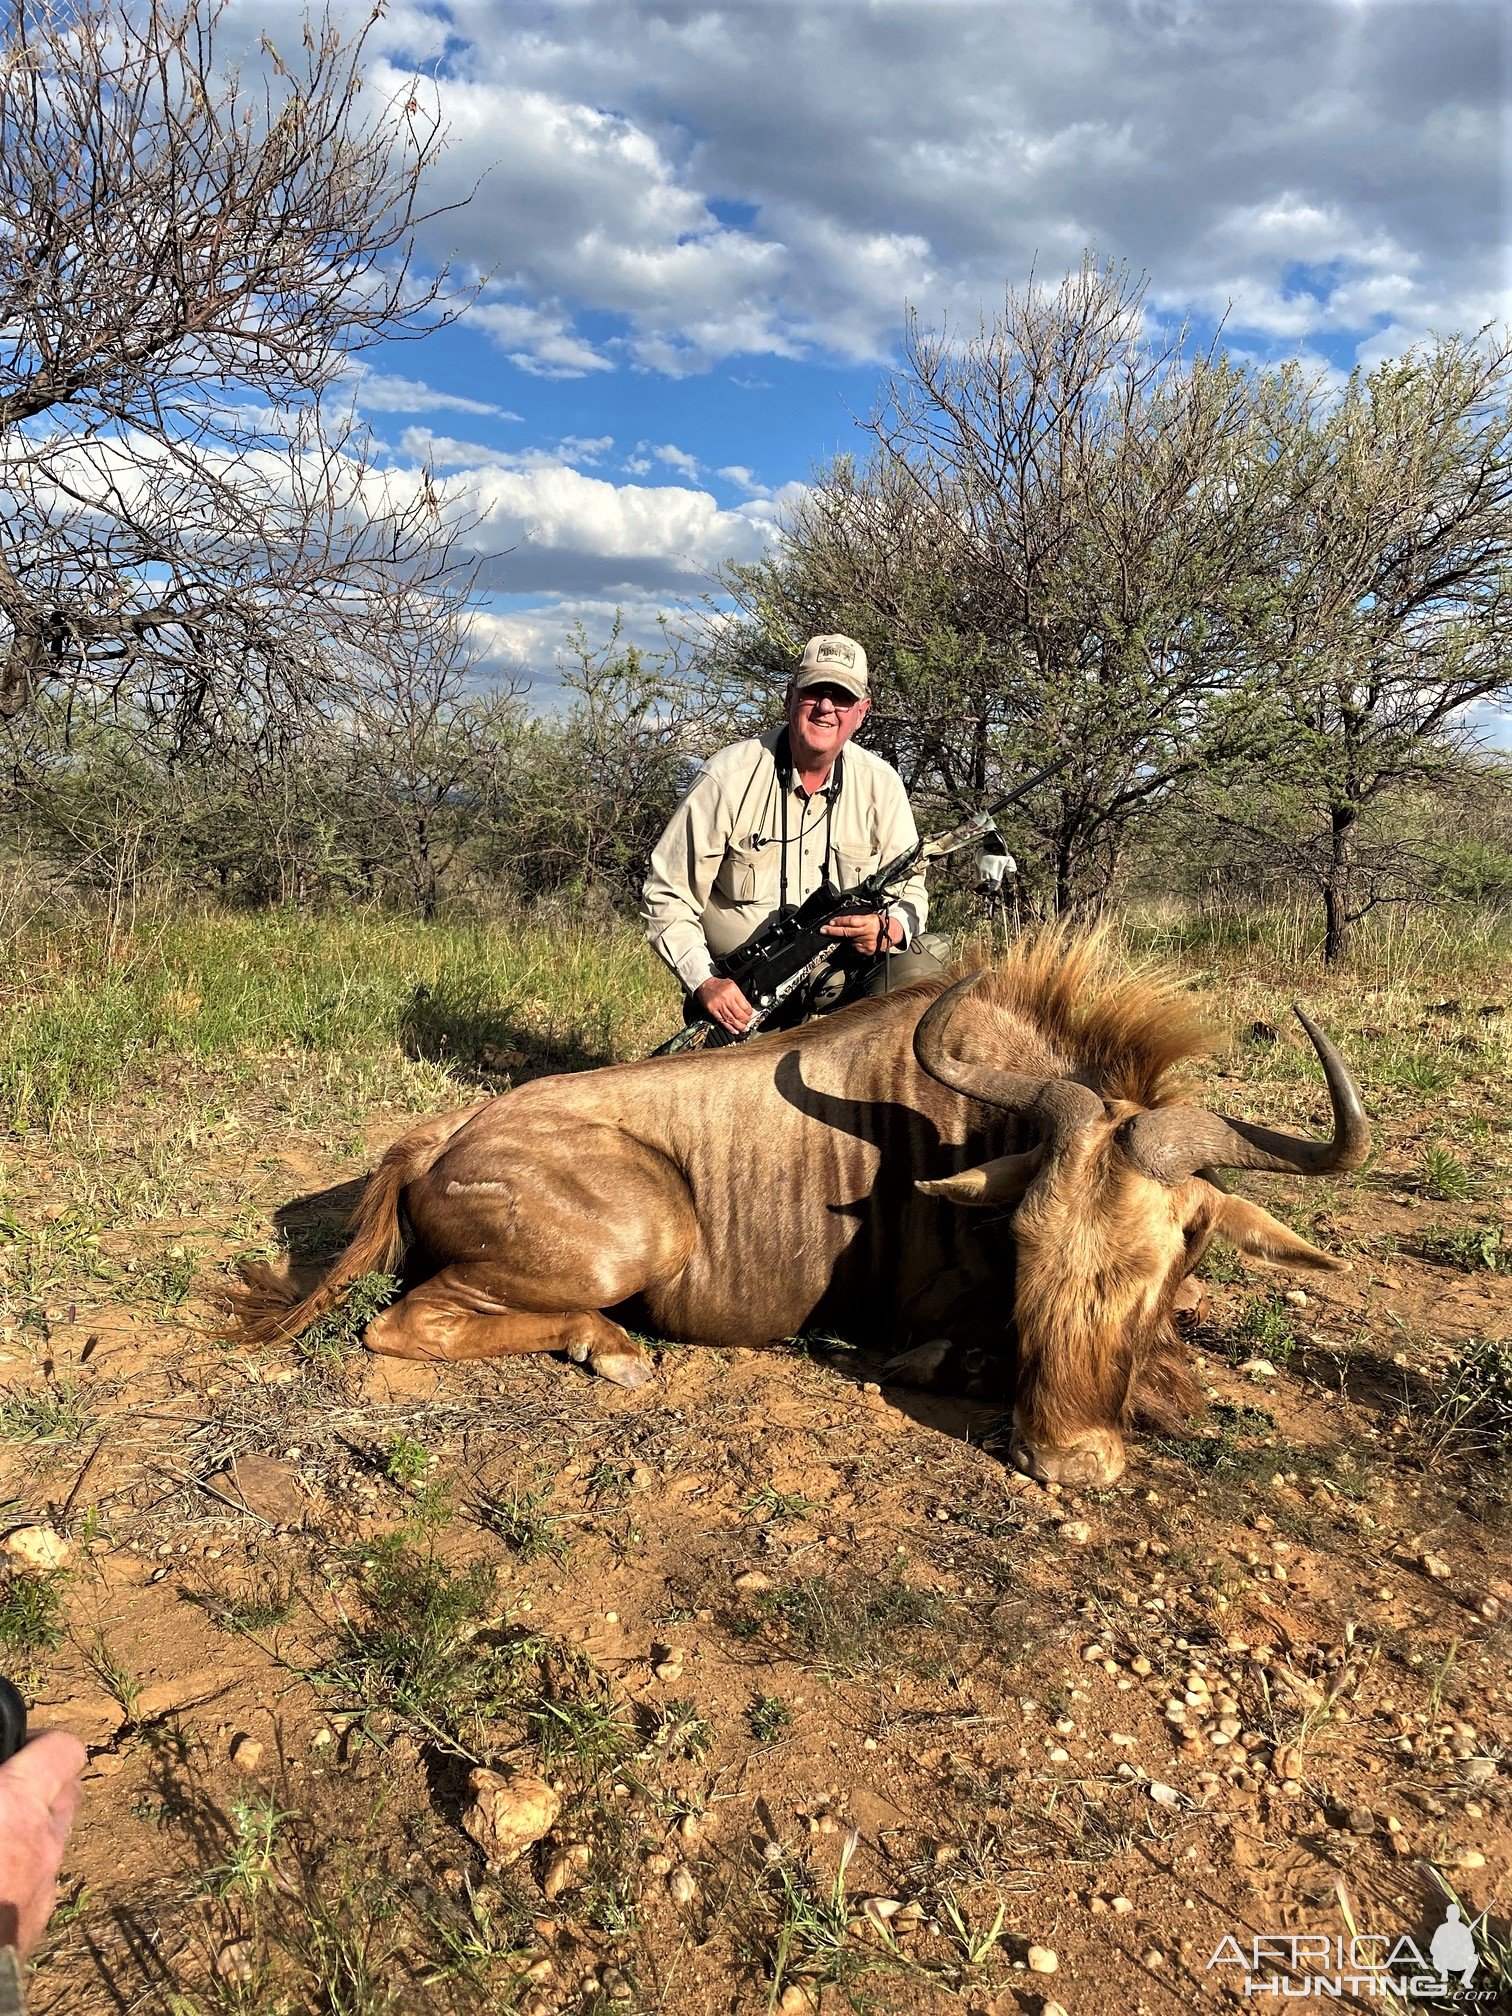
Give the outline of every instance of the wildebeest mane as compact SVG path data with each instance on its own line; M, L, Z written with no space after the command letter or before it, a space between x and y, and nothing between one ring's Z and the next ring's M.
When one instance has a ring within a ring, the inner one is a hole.
M1105 1097L1154 1108L1180 1097L1178 1066L1211 1053L1216 1043L1179 979L1167 970L1131 965L1110 927L1060 923L1026 934L994 961L983 947L966 953L949 975L947 984L985 965L990 969L972 995L981 1008L983 1032L999 1026L1007 1051L1016 1032L1033 1031L1053 1055L1063 1075L1073 1075Z

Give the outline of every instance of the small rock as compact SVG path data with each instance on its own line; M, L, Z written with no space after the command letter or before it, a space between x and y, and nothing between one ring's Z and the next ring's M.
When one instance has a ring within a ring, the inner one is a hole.
M1372 1834L1376 1828L1376 1818L1370 1808L1361 1806L1348 1811L1345 1817L1345 1823L1349 1832L1362 1836Z
M1070 1520L1062 1523L1058 1529L1060 1537L1066 1544L1080 1546L1088 1544L1092 1537L1092 1528L1088 1522L1080 1520Z
M230 1761L237 1770L250 1774L259 1769L264 1753L264 1746L261 1741L243 1732L233 1738L230 1748Z
M785 1988L777 2004L778 2016L811 2016L816 2006L809 1993L803 1986L795 1983Z
M1172 1809L1178 1808L1184 1803L1183 1796L1177 1789L1159 1781L1151 1780L1148 1787L1149 1796L1156 1803L1164 1807Z
M1052 1999L1044 2002L1041 2006L1040 2016L1067 2016L1067 2012L1059 2002Z
M0 1548L15 1568L25 1573L50 1574L66 1566L73 1552L71 1543L49 1526L36 1524L14 1528L0 1543Z
M249 1982L256 1970L254 1945L250 1939L228 1941L215 1953L214 1971L218 1978L230 1981Z
M578 1885L582 1880L590 1858L588 1844L574 1843L563 1848L551 1857L543 1876L542 1889L548 1901L556 1901L565 1891Z
M1309 1299L1305 1291L1300 1288L1293 1288L1285 1291L1283 1299L1288 1305L1298 1308L1306 1308L1309 1304Z
M1038 1945L1030 1945L1025 1956L1028 1969L1038 1974L1046 1975L1054 1973L1058 1968L1058 1954L1052 1949Z
M1120 1895L1111 1899L1111 1907L1115 1914L1122 1915L1132 1914L1135 1908L1133 1901L1126 1896Z
M760 1570L749 1569L736 1576L733 1585L736 1590L745 1593L756 1593L769 1590L773 1587L772 1579Z
M1419 1557L1419 1565L1428 1577L1435 1580L1448 1580L1452 1573L1451 1565L1448 1561L1430 1552L1426 1552Z
M242 1505L271 1525L302 1525L311 1510L311 1500L302 1487L298 1471L277 1458L245 1453L234 1459L213 1481L220 1494L234 1504Z
M1272 1378L1277 1376L1275 1366L1268 1359L1256 1356L1245 1361L1238 1367L1239 1371L1253 1378Z
M1451 1859L1451 1866L1464 1870L1475 1870L1485 1867L1486 1858L1481 1851L1473 1849L1465 1849L1457 1852Z
M682 1907L690 1904L698 1897L698 1887L692 1872L684 1865L680 1865L672 1871L668 1881L668 1890L674 1902Z
M510 1778L481 1767L473 1769L468 1780L473 1801L462 1815L462 1827L480 1847L491 1864L504 1865L512 1862L550 1830L558 1815L561 1803L559 1795L541 1779L522 1774Z
M1140 1956L1143 1965L1152 1970L1158 1970L1164 1967L1165 1961L1165 1954L1159 1949L1152 1946L1145 1949Z

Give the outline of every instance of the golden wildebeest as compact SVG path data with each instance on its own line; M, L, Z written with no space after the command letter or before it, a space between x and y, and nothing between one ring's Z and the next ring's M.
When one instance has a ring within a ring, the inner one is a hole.
M421 1126L390 1148L363 1195L352 1244L306 1298L265 1271L241 1295L243 1334L266 1341L293 1336L338 1303L354 1279L404 1263L408 1290L369 1324L365 1341L374 1351L439 1360L559 1349L628 1386L651 1377L648 1358L622 1322L671 1338L741 1345L789 1337L812 1325L905 1348L946 1337L989 1345L1014 1408L1013 1458L1043 1480L1106 1484L1124 1467L1123 1432L1136 1418L1176 1422L1194 1400L1169 1314L1177 1288L1216 1233L1251 1255L1318 1269L1342 1266L1253 1203L1224 1192L1212 1172L1236 1168L1313 1175L1359 1167L1369 1150L1368 1124L1340 1056L1304 1015L1333 1106L1332 1138L1305 1140L1182 1102L1172 1083L1174 1068L1209 1047L1174 982L1130 973L1100 935L1054 932L1016 947L990 971L909 989L744 1045L548 1078Z

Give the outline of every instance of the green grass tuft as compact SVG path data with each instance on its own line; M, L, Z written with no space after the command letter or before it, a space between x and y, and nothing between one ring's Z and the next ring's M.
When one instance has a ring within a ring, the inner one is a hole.
M562 1527L563 1515L548 1511L552 1491L548 1488L538 1491L513 1488L497 1500L483 1500L478 1507L479 1520L488 1530L498 1535L517 1557L529 1561L544 1558L560 1559L567 1553L570 1542Z
M1420 1248L1427 1257L1469 1272L1481 1271L1512 1274L1512 1242L1508 1241L1505 1228L1499 1221L1452 1230L1437 1226L1426 1228L1419 1241Z
M746 1720L751 1734L758 1743L766 1745L777 1741L792 1726L792 1713L787 1703L775 1695L760 1694L754 1697L747 1711Z
M17 1574L0 1584L0 1649L18 1655L53 1652L61 1644L64 1634L61 1612L67 1576L59 1571L48 1575Z
M1238 1356L1245 1358L1256 1355L1264 1356L1279 1366L1284 1366L1296 1350L1297 1340L1289 1309L1282 1294L1274 1293L1252 1297L1243 1307L1232 1331Z
M0 1401L0 1441L18 1443L51 1443L77 1440L86 1432L92 1419L92 1410L88 1401L70 1381L60 1381L42 1389L12 1393Z
M1196 1471L1236 1478L1279 1468L1276 1452L1257 1446L1257 1438L1272 1435L1276 1425L1273 1415L1263 1408L1216 1402L1210 1411L1217 1424L1217 1433L1181 1437L1151 1436L1151 1449L1180 1460Z
M1439 1144L1432 1144L1424 1150L1420 1159L1420 1184L1428 1195L1443 1201L1462 1201L1470 1196L1474 1187L1471 1175L1465 1164L1449 1149Z
M384 1474L390 1482L403 1487L418 1486L430 1467L430 1456L423 1443L412 1437L399 1433L390 1437L384 1452Z
M299 1355L307 1360L339 1361L358 1348L368 1324L398 1297L400 1284L395 1276L381 1271L359 1276L346 1290L340 1305L313 1323L296 1342Z

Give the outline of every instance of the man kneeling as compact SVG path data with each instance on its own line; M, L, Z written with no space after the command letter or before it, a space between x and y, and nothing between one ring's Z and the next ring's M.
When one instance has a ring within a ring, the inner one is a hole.
M734 1035L745 1033L754 1010L736 982L715 975L714 962L739 949L774 916L797 907L826 881L841 893L915 845L919 836L901 778L884 760L851 742L871 708L866 651L847 636L823 635L809 639L787 693L782 725L727 747L709 759L677 809L652 855L641 908L650 944L687 989L689 1010L703 1013ZM942 973L941 962L920 941L927 918L927 892L918 870L883 914L838 915L823 929L841 944L818 988L770 1026Z

